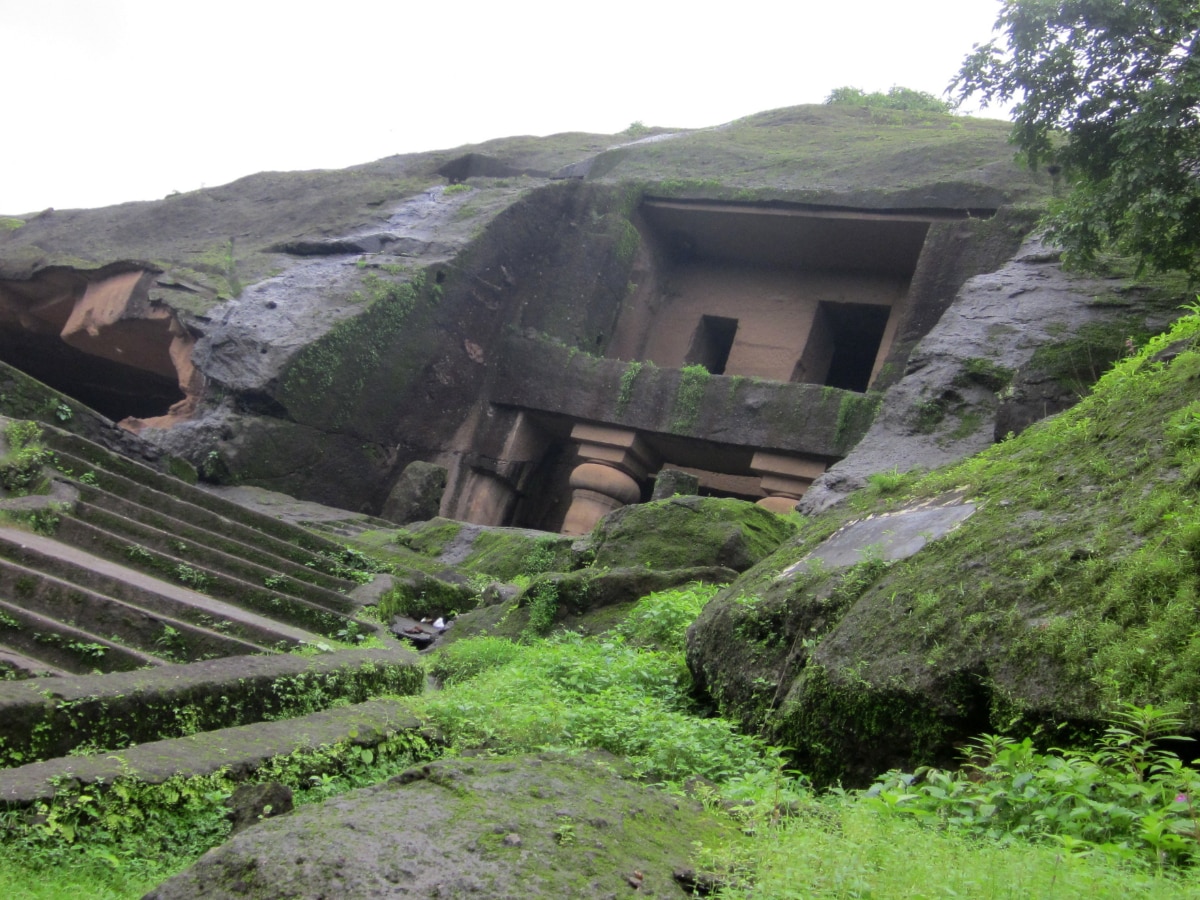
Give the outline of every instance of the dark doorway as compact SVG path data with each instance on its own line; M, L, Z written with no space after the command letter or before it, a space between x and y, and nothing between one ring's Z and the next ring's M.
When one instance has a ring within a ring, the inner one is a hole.
M832 345L832 353L824 383L829 386L863 393L868 389L872 371L884 334L891 311L890 307L864 304L824 303L820 303L820 312L827 326L827 333Z
M686 365L703 365L711 374L719 375L724 373L737 330L738 319L706 315L702 315L684 361Z

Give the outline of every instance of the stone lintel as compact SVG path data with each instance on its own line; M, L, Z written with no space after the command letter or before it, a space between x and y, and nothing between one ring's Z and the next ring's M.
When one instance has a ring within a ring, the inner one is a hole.
M825 471L828 464L824 461L762 451L756 451L752 458L750 466L751 471L766 476L772 475L811 482Z

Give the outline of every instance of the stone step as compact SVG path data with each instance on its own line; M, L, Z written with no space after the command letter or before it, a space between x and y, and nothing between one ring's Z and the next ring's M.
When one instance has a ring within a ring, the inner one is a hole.
M49 676L61 676L69 674L67 671L20 653L0 641L0 672L14 673L17 678L29 678ZM14 676L9 675L9 680Z
M156 614L175 619L264 648L278 649L317 642L321 637L310 631L292 627L174 583L165 581L107 559L100 558L46 536L0 527L0 558L35 571L96 592ZM239 652L256 652L251 649Z
M261 583L248 582L185 559L147 547L73 517L65 516L59 524L55 538L93 555L108 559L159 577L169 577L186 586L241 608L300 629L342 640L354 640L357 635L375 633L378 629L373 624L359 621L346 614L300 599L275 592ZM350 610L354 602L341 595L334 595Z
M0 766L10 767L62 757L85 748L103 748L115 751L132 745L267 720L280 720L321 710L338 703L357 703L382 694L411 695L423 690L424 674L416 654L397 646L384 649L338 651L314 656L287 654L235 657L103 675L0 682Z
M154 613L98 592L6 560L0 560L0 594L22 608L94 634L105 635L111 640L162 658L179 662L262 652L263 647L164 615Z
M0 639L5 645L33 659L77 675L93 672L125 672L149 666L162 666L166 660L124 646L109 639L26 609L7 599L0 599ZM5 729L0 723L0 733Z
M328 554L334 558L343 548L338 543L327 540L304 529L240 505L160 472L126 457L113 453L85 438L51 427L45 427L44 444L62 454L70 454L78 466L77 475L89 470L109 472L139 485L178 499L274 538L292 550L285 556L303 564L307 563L313 554ZM321 571L329 572L327 568L320 567Z
M160 784L175 776L206 776L226 768L235 780L252 780L256 772L272 758L340 743L371 749L399 733L410 733L420 742L435 746L438 737L424 730L404 699L378 699L280 721L268 721L136 745L115 753L87 756L69 756L0 771L0 803L8 808L28 806L42 800L51 800L64 782L85 787L112 784L117 778L128 777L150 784ZM315 761L312 769L298 773L302 777L324 774Z
M353 613L357 607L346 595L293 578L272 568L214 548L203 531L198 531L199 539L186 538L178 532L154 527L82 500L75 504L74 516L110 534L123 537L131 543L175 557L189 565L224 574L241 581L266 587L274 593L299 599L338 613Z
M327 560L307 549L298 541L287 541L191 502L175 493L165 492L118 474L101 469L86 469L87 461L68 451L56 451L60 466L77 481L81 477L94 484L78 483L82 495L90 485L137 507L172 519L186 521L191 525L240 544L257 547L259 551L288 561L311 576L306 581L335 591L353 587L353 582L331 576L322 568L328 566ZM210 496L180 482L166 486L189 491L189 497ZM336 553L342 548L331 544L327 553Z
M199 543L234 557L248 561L307 583L336 592L344 592L353 588L353 582L328 576L312 567L296 563L281 554L291 548L268 536L180 501L171 502L172 509L186 515L187 520L165 512L163 503L147 506L126 499L128 492L115 494L90 485L72 482L82 499L91 505L192 542ZM210 525L200 524L201 519Z

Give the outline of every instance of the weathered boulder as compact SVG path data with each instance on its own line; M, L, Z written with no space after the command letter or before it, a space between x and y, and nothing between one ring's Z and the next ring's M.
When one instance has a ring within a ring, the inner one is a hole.
M792 523L751 503L734 499L681 496L661 501L627 506L610 513L599 522L590 537L597 567L676 569L698 566L722 566L742 572L766 556L794 533L796 527Z
M446 467L418 460L405 467L400 477L390 491L381 513L381 517L400 524L429 520L437 516L447 477Z
M229 798L226 805L231 809L226 818L231 822L231 836L241 832L263 820L287 814L293 810L294 806L292 789L279 782L272 781L240 785Z
M668 499L677 495L693 495L698 492L699 482L698 476L675 469L665 468L656 476L651 498L654 501Z
M865 484L867 475L889 471L930 470L976 453L993 443L1075 403L1113 360L1125 353L1127 336L1157 332L1178 314L1177 291L1157 291L1152 287L1130 288L1127 272L1106 276L1063 272L1057 254L1036 236L1027 240L1013 259L994 272L973 277L959 291L940 319L910 352L901 378L887 390L872 426L849 454L816 480L800 502L800 512L810 514L826 509Z
M619 761L601 754L571 757L546 754L514 758L444 760L409 770L382 784L301 809L286 817L267 820L203 856L195 865L146 894L147 900L182 898L436 897L545 898L623 896L632 892L659 898L692 896L673 876L687 866L693 845L735 840L726 823L697 804L621 778Z

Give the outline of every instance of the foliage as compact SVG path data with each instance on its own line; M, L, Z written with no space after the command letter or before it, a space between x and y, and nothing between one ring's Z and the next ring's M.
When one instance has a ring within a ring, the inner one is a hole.
M18 496L42 492L45 481L43 468L54 463L55 454L40 444L42 429L36 422L19 420L9 423L5 428L5 437L10 451L0 460L0 487L11 494Z
M1192 626L1200 584L1192 553L1200 547L1200 511L1189 488L1200 481L1200 448L1183 439L1190 433L1190 383L1200 372L1200 316L1187 315L1135 355L1121 359L1096 385L1091 395L1072 408L965 462L925 478L912 491L922 497L962 488L979 500L999 501L923 552L921 561L901 566L887 588L893 597L913 597L930 582L962 586L961 572L985 562L974 590L958 590L940 605L941 624L931 625L925 640L946 647L986 640L982 634L1004 628L1008 658L1054 660L1062 667L1057 683L1105 705L1193 699L1200 688L1200 640ZM1179 352L1168 367L1152 360L1168 346ZM889 614L878 621L884 631L898 627Z
M1188 900L1197 896L1200 880L1190 873L1141 871L1102 857L1076 857L1053 846L981 841L957 831L936 831L906 817L882 814L855 794L836 793L784 806L789 814L770 820L758 829L749 848L704 848L695 863L724 881L724 886L712 896L724 900L826 900L922 898L971 898L975 900L1003 900L1086 897L1090 900Z
M900 492L915 480L911 473L902 473L894 466L891 470L869 474L866 478L870 492L874 496L879 497L892 495Z
M49 696L36 713L28 713L27 730L15 730L0 747L0 767L23 765L55 757L82 747L121 749L133 743L174 738L207 730L305 715L345 703L358 703L383 694L410 695L423 689L424 675L418 667L404 663L378 663L367 659L359 663L299 672L273 679L246 678L228 686L223 693L200 693L183 703L173 694L141 695L135 700L118 696L65 699ZM64 646L85 658L99 659L108 648L97 643L71 642Z
M684 588L656 592L641 598L614 632L623 637L631 646L648 647L658 650L682 652L685 648L687 626L695 620L704 606L721 588L717 585L707 585L696 582Z
M529 614L527 630L528 634L538 636L548 634L553 624L559 607L559 593L557 584L551 581L541 581L530 588L525 598Z
M680 433L687 433L696 423L699 417L700 408L711 373L702 365L689 365L682 368L672 413L671 430Z
M834 438L836 446L846 451L860 440L870 426L882 402L883 394L878 391L870 391L864 394L848 391L841 391Z
M361 551L348 547L342 547L337 550L323 550L315 552L312 566L336 578L340 578L360 584L371 583L375 574L391 572L390 566Z
M400 615L415 619L455 615L465 606L466 594L461 587L424 574L417 574L409 578L402 579L380 597L378 604L378 614L383 621L390 622L394 616Z
M482 673L509 664L524 652L521 645L504 638L481 636L454 642L442 648L433 657L427 668L429 674L447 686L467 681Z
M1200 773L1184 764L1174 752L1161 748L1161 740L1181 740L1171 733L1183 723L1161 708L1126 706L1116 715L1095 749L1037 752L1029 738L1021 740L986 734L967 746L965 768L952 772L924 768L912 774L892 772L882 777L868 794L883 809L995 840L1050 840L1075 855L1101 853L1127 860L1163 866L1194 863L1200 853Z
M1015 372L989 359L981 357L969 357L964 362L962 374L955 378L955 383L976 383L994 392L1002 391L1012 382Z
M940 99L929 93L895 85L886 92L868 92L855 87L845 86L833 90L824 101L826 105L859 107L874 110L886 110L908 112L948 114L954 109L952 103Z
M548 640L532 641L499 665L496 638L467 638L454 643L454 659L488 659L478 665L479 675L454 682L441 692L424 695L421 710L458 751L485 749L501 753L556 749L601 749L625 756L647 778L679 781L696 775L718 780L771 766L763 760L761 743L736 733L729 721L698 718L691 714L690 680L681 654L637 650L619 639L586 639L574 633L563 633ZM445 664L466 669L460 662Z
M962 97L980 96L984 103L1015 101L1013 137L1032 167L1044 162L1066 173L1072 192L1055 204L1046 222L1050 236L1067 250L1067 260L1087 265L1105 245L1113 244L1156 269L1200 270L1200 185L1195 174L1200 152L1200 47L1194 36L1200 28L1200 6L1189 0L1006 0L994 28L1004 36L977 48L964 62L956 83Z
M97 869L101 885L112 885L113 895L138 895L228 837L227 800L238 784L230 770L222 769L209 775L189 776L177 775L160 784L149 784L133 776L120 776L107 785L82 785L70 779L59 785L53 800L37 802L31 810L0 810L0 887L23 867L37 868L41 877L58 881L60 870ZM429 744L417 734L388 730L379 742L365 748L353 739L265 759L254 773L254 780L281 782L294 790L297 805L320 801L351 789L376 783L432 755ZM91 892L68 893L64 896L101 896ZM3 892L4 897L24 896L13 892Z
M620 387L614 413L619 418L625 413L632 399L634 385L644 365L641 361L632 361L626 364L621 376Z

